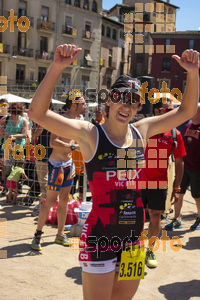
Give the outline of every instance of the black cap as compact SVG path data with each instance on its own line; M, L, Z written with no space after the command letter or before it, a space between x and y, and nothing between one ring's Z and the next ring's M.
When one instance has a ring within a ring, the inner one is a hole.
M140 94L139 90L141 87L141 81L136 78L132 78L129 76L125 75L121 75L115 82L111 87L112 92L129 92L137 94L140 96Z

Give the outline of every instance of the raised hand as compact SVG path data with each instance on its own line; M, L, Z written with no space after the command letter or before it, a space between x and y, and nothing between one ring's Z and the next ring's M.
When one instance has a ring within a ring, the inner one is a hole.
M181 58L177 55L173 55L172 57L178 62L181 67L182 67L187 71L189 71L200 68L199 67L199 55L200 55L198 51L191 49L187 49L189 50L186 50L182 53Z
M80 48L76 48L76 46L74 45L69 44L65 44L63 45L59 45L56 49L54 56L54 65L59 66L63 68L65 68L71 64L76 58L79 53L82 49Z

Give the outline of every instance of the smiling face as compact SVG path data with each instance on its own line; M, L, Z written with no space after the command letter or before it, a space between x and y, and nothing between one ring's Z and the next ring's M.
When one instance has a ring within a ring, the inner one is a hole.
M139 107L140 103L132 103L131 105L131 101L127 101L129 102L123 104L122 100L117 103L115 103L113 102L111 97L109 97L107 104L109 107L109 119L112 119L112 121L115 121L125 125L127 125L132 118L133 118L137 111Z

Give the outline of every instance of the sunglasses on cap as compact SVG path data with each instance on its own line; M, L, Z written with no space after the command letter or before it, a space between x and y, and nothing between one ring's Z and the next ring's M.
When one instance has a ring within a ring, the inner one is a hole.
M120 93L114 92L116 93L111 93L111 96L112 100L110 100L114 103L117 103L121 101L124 104L129 103L127 102L131 102L131 104L141 103L140 102L140 96L138 94L134 93Z
M1 105L0 103L0 107L5 107L9 105L8 103L2 103Z

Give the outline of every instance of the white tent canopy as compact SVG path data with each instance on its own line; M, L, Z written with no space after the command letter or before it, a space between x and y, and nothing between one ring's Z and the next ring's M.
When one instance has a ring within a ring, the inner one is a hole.
M13 94L5 94L3 95L2 96L1 94L0 99L4 98L2 99L7 99L8 103L16 102L27 103L31 103L31 99L26 99L22 97L17 96Z
M50 101L54 104L59 104L64 105L65 103L61 101L54 99L53 99ZM30 100L31 103L32 99L33 98L27 100Z
M5 98L3 99L7 99L8 103L17 102L25 103L29 103L30 104L32 100L32 98L28 99L18 96L17 96L13 94L3 94L5 95L0 95L0 99ZM52 103L55 104L60 104L64 105L65 103L61 101L54 99L52 99Z

